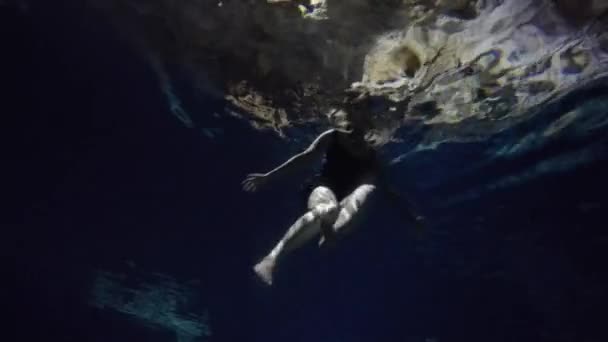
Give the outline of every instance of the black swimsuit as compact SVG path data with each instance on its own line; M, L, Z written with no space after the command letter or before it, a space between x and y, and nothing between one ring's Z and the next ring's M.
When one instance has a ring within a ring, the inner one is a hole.
M308 185L307 196L316 186L325 186L331 189L334 193L339 201L347 196L359 186L364 178L374 174L376 163L373 153L363 158L355 156L338 142L338 138L334 135L327 149L324 161L320 171Z

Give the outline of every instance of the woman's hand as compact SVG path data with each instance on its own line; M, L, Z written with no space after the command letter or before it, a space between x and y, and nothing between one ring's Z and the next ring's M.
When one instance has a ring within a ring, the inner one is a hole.
M266 174L256 173L251 173L253 174L248 174L243 182L241 183L244 191L253 192L257 190L260 187L266 182L268 178Z

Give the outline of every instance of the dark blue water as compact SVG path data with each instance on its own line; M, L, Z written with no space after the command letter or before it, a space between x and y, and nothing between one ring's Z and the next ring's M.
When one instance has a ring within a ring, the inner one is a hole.
M8 262L8 311L17 341L177 341L176 333L161 325L145 324L132 315L90 306L91 292L99 270L136 275L130 286L150 274L162 273L193 289L192 311L207 310L212 341L605 341L608 335L603 326L608 305L608 274L605 270L608 242L605 219L608 165L602 155L587 163L482 192L484 184L520 174L540 161L596 143L606 134L575 140L564 138L517 158L497 160L481 168L477 166L484 150L509 140L503 135L484 142L442 147L397 164L391 172L400 188L406 190L432 223L425 237L416 240L394 210L379 199L360 231L330 253L320 253L312 246L292 256L278 272L274 288L265 288L253 276L251 268L302 211L297 181L287 180L253 196L240 191L240 182L246 173L267 170L304 145L290 144L270 133L253 130L246 122L228 116L214 117L212 112L222 112L226 104L211 97L189 95L185 84L183 103L195 115L195 129L187 128L171 115L155 74L132 47L127 44L98 13L74 5L33 5L29 12L0 8L1 67L3 81L2 192L5 196L2 224ZM201 133L201 127L222 127L223 133L212 139ZM388 146L386 153L394 157L400 155L399 146ZM515 128L504 135L533 130L535 126ZM559 106L579 105L580 94Z

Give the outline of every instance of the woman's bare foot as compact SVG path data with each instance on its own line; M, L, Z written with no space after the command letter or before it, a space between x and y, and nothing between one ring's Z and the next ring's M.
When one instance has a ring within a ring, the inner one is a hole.
M264 259L254 266L254 271L263 282L268 285L272 285L273 279L273 273L276 262L274 257L267 256Z

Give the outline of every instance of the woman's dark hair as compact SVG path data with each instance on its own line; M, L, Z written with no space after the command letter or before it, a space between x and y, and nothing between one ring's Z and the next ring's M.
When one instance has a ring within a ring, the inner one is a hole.
M332 127L343 130L350 131L355 128L351 119L349 113L342 109L332 109L328 114L328 119Z
M379 102L386 102L385 99L373 96L366 92L348 92L341 103L335 105L327 114L330 124L334 128L352 131L358 135L362 136L372 147L378 148L390 141L390 136L387 135L388 131L379 129L377 120L382 121L380 116L374 114L374 103Z

